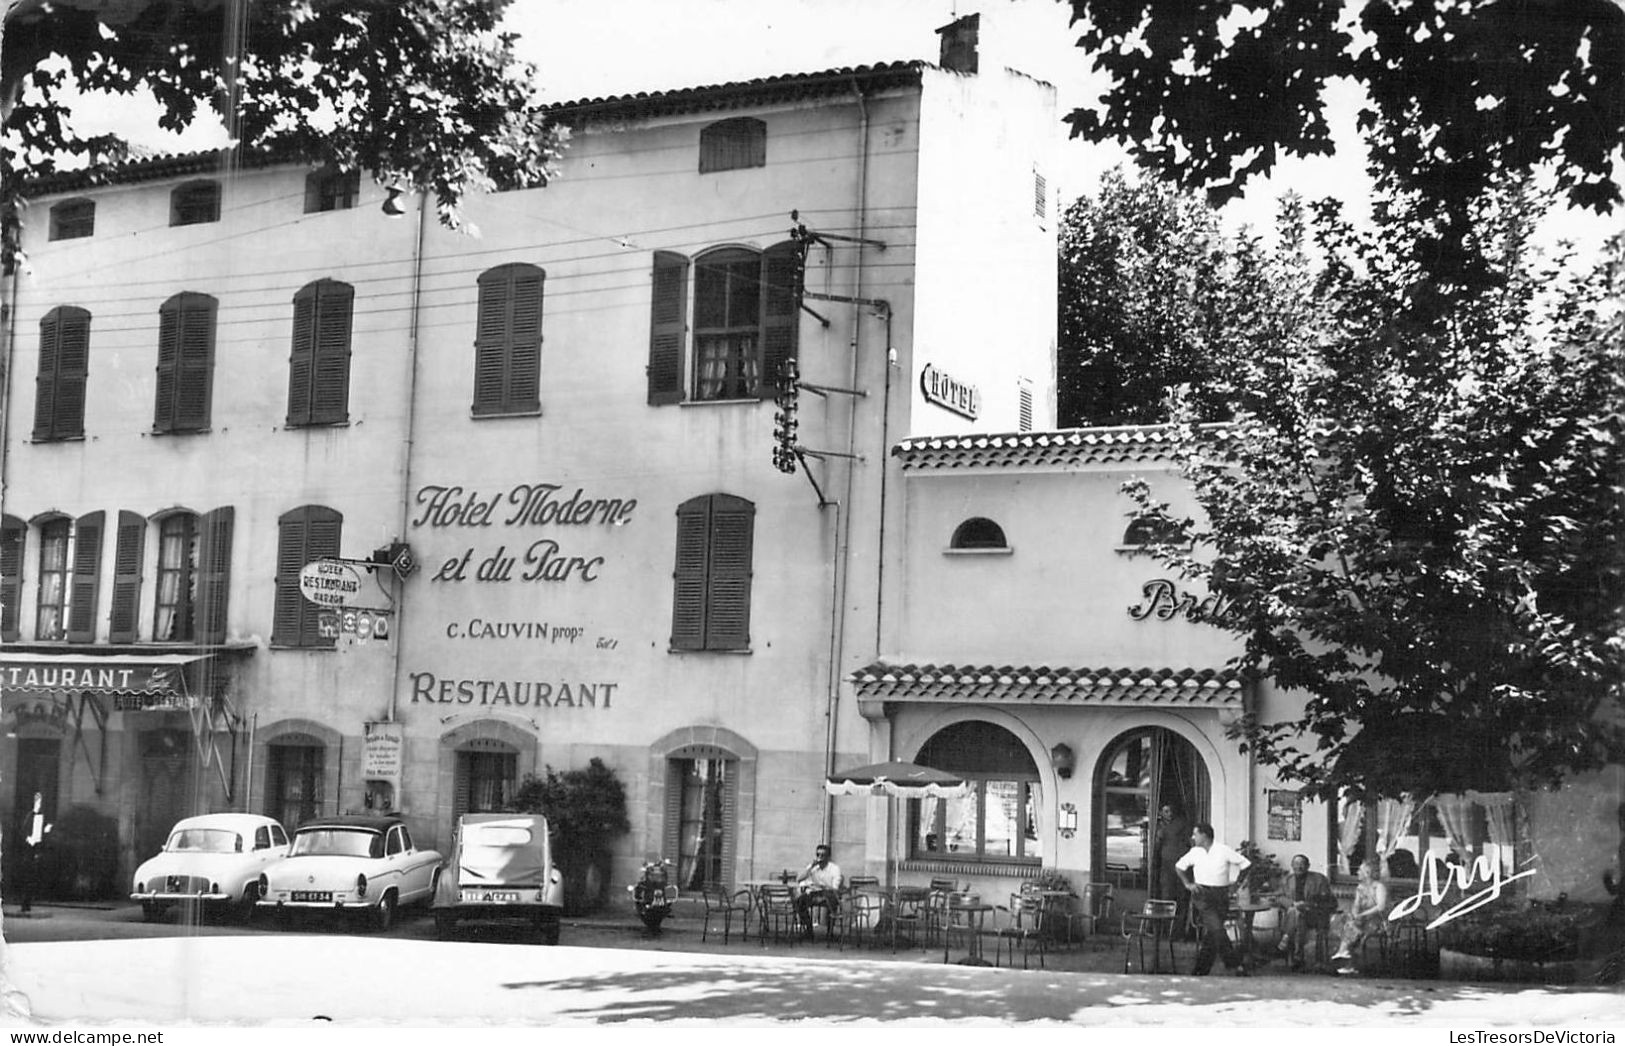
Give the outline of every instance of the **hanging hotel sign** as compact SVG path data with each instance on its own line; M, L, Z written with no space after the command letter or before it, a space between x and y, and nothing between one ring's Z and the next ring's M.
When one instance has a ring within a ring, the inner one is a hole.
M920 383L925 400L974 421L981 410L981 393L977 386L960 381L928 362L921 370Z
M318 559L307 564L300 570L299 581L300 591L306 600L324 607L341 607L354 605L359 598L361 590L361 578L359 572L347 564L333 559Z

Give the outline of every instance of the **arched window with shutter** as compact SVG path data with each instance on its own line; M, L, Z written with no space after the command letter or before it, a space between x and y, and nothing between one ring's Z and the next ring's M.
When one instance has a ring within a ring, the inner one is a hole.
M514 263L491 268L479 277L473 410L474 416L539 412L539 368L542 340L544 270L530 264Z
M712 494L690 499L678 507L671 649L694 651L731 651L748 649L753 546L754 504L729 494Z
M801 248L795 241L784 241L761 251L739 246L718 247L701 254L692 262L693 305L689 310L689 259L665 250L655 253L651 305L648 403L658 405L684 401L730 401L774 397L782 363L798 354L803 275ZM689 315L693 315L692 362L685 377Z
M334 648L337 634L323 636L319 624L319 608L304 598L300 590L299 575L304 566L315 560L339 556L342 522L342 515L333 509L316 505L305 505L283 514L278 521L278 546L272 636L274 646L306 648Z
M349 284L324 278L306 285L295 294L292 345L290 359L287 420L289 426L340 424L348 421L348 394L350 375L354 290Z
M196 432L206 430L210 423L217 301L210 296L193 292L183 292L172 297L161 306L157 371L154 431L161 433Z
M37 441L63 440L83 437L86 387L88 375L88 345L91 314L84 309L59 305L41 319L33 439Z

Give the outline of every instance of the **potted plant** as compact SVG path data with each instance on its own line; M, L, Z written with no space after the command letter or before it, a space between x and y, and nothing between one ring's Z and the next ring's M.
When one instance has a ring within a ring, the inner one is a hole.
M1285 871L1273 853L1261 850L1256 843L1249 840L1241 842L1237 851L1250 862L1239 883L1241 888L1253 894L1271 894L1278 888Z
M512 811L547 815L554 842L554 857L564 879L566 913L574 915L597 910L606 902L610 873L610 841L630 831L624 785L602 760L594 756L587 767L559 772L548 765L543 776L527 775L508 807Z
M1574 980L1583 920L1582 912L1561 910L1537 904L1507 902L1488 905L1458 917L1440 928L1440 976L1445 979L1472 980L1566 982Z

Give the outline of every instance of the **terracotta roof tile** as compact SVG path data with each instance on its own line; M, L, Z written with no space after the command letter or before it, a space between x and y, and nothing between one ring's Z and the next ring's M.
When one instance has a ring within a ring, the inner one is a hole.
M969 468L1064 467L1106 463L1172 462L1173 429L1167 426L1136 426L1130 427L1071 429L990 434L985 433L909 438L892 448L905 470L923 470Z
M976 703L1049 702L1076 705L1152 704L1208 706L1239 706L1243 700L1241 676L1227 669L1083 668L1039 666L988 666L917 664L894 664L880 660L851 674L860 700Z
M900 61L831 69L817 72L785 74L704 86L578 100L550 105L550 113L562 123L577 124L597 119L633 119L675 114L726 110L751 105L778 104L825 96L851 94L855 82L872 89L919 84L926 63L919 61Z

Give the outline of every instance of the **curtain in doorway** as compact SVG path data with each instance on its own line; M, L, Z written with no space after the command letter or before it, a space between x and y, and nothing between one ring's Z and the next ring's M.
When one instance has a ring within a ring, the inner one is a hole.
M1397 849L1400 838L1411 823L1418 808L1418 803L1411 797L1400 799L1381 799L1376 803L1378 855L1385 860Z

